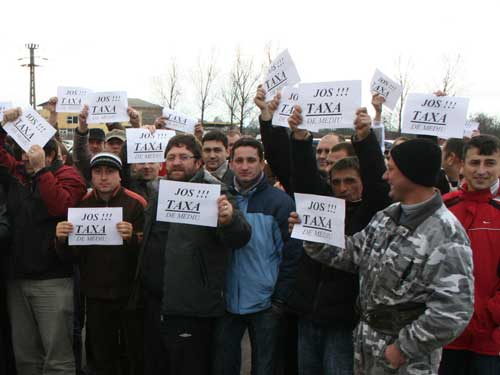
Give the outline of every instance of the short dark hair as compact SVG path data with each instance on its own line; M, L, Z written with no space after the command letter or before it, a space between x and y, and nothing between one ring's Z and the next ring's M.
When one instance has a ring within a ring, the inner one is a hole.
M452 153L453 153L461 160L463 160L464 155L463 153L464 149L464 145L465 143L463 139L457 138L451 138L447 140L443 149L444 155L447 156Z
M349 157L355 157L356 155L355 149L354 149L353 145L349 142L340 142L332 147L331 152L345 151Z
M202 139L202 145L207 141L214 141L221 142L227 150L228 146L228 139L226 135L221 132L217 130L212 130L205 134Z
M56 155L57 156L59 149L59 145L55 138L51 138L45 145L43 148L46 154L51 153L49 152L54 151Z
M191 152L192 152L195 159L201 159L201 146L199 142L193 135L189 134L181 134L175 136L170 139L165 150L165 158L168 153L173 147L185 147Z
M463 149L463 156L465 160L465 158L469 149L474 148L478 149L480 155L491 155L496 152L500 151L500 140L496 136L490 135L480 135L471 138L465 145Z
M334 173L338 171L342 171L350 169L356 170L355 171L361 176L360 166L359 164L359 160L358 158L354 156L355 157L350 156L350 157L343 158L339 160L334 164L330 170L330 179L333 177Z
M242 137L234 143L230 156L232 161L234 158L235 150L240 147L251 147L256 149L260 160L262 161L264 158L264 149L262 143L254 138Z

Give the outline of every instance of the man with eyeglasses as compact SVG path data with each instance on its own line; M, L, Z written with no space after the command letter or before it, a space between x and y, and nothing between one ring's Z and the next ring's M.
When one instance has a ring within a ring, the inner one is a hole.
M251 227L229 199L227 187L202 167L202 152L199 142L191 135L177 135L170 140L166 148L166 164L168 180L212 184L221 184L221 196L218 201L219 219L217 228L162 222L156 221L158 198L158 191L153 195L145 214L144 236L137 275L143 294L144 312L145 374L198 375L209 373L214 319L225 313L225 274L232 250L243 246L249 241L251 234Z

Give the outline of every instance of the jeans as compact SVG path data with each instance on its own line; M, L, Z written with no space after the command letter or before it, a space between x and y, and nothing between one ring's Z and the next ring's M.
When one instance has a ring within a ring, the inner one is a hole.
M73 280L69 278L59 278L61 279L37 280L12 280L8 282L8 306L12 328L13 345L18 375L75 375L75 361L72 344L73 332Z
M443 350L442 358L439 370L439 375L496 375L500 374L500 356L493 356L483 355L464 350Z
M278 356L278 342L281 326L281 316L270 309L264 311L250 314L240 315L228 313L223 317L219 318L216 323L214 365L213 375L239 375L241 362L241 341L246 328L248 329L252 351L252 375L273 375L275 370L275 360Z
M353 371L353 331L349 329L337 327L326 327L318 324L313 321L301 318L298 323L298 329L299 375L352 375Z

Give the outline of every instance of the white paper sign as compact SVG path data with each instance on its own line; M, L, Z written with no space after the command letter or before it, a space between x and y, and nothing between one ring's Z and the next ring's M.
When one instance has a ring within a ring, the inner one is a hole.
M297 212L302 223L294 225L291 237L298 239L314 242L329 244L336 247L345 248L345 200L331 197L307 194L295 193L295 197Z
M126 128L127 148L127 163L144 163L165 162L165 157L164 152L169 140L175 135L175 131L165 130L157 130L153 133L150 133L148 129Z
M87 96L91 93L91 90L85 88L77 87L57 87L57 96L58 100L56 106L56 111L60 113L64 112L67 113L79 113L82 109L87 100Z
M8 109L12 108L12 103L10 102L0 102L0 122L4 121L3 120L3 112Z
M69 245L78 245L82 246L93 245L123 245L123 240L117 229L117 223L122 222L123 211L123 207L111 207L99 208L94 207L90 208L68 208L68 221L73 224L74 228L73 232L69 234L68 241Z
M443 138L462 138L467 117L469 98L444 96L438 97L434 95L413 93L408 95L405 105L403 116L402 133L417 134L437 136Z
M287 86L282 88L281 94L281 98L280 103L278 109L274 112L272 120L272 124L276 126L289 127L288 123L288 119L291 115L293 111L293 107L298 103L298 88L291 86Z
M286 86L291 86L300 82L300 78L294 63L287 49L279 55L276 58L271 64L267 72L264 83L264 87L266 90L266 101L272 100L276 93Z
M22 114L15 122L9 122L4 125L5 130L25 152L28 152L31 146L36 145L43 147L56 132L56 129L51 125L41 116L37 112L31 108L22 109Z
M466 121L464 131L464 137L470 138L472 135L473 131L478 130L480 125L479 122L471 121Z
M88 94L89 115L86 123L91 124L111 122L122 122L129 121L129 117L127 113L128 101L126 92L97 92Z
M163 117L167 117L167 122L166 126L167 128L187 133L194 134L195 127L198 121L168 108L163 108Z
M220 195L220 184L207 184L160 180L157 214L157 221L189 224L202 226L217 227L218 215L218 211L217 200Z
M313 132L317 132L321 129L353 128L356 110L361 106L361 81L338 81L334 82L312 83L299 84L299 103L302 109L302 113L303 121L299 128L306 129Z
M377 69L376 68L371 84L371 92L381 94L385 99L384 105L391 110L393 110L401 96L403 89L401 85Z

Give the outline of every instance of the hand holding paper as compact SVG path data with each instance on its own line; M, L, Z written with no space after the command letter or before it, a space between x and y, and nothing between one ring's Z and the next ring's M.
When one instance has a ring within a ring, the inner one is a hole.
M307 241L323 243L342 248L345 248L344 225L345 227L345 200L331 197L306 194L295 193L295 198L298 214L301 222L293 225L291 237Z
M27 155L28 155L29 160L30 164L33 169L35 173L42 169L46 166L45 155L46 157L45 152L43 148L38 145L34 145L30 147L30 148Z
M288 122L290 128L292 132L292 137L297 140L304 140L309 137L310 133L304 129L300 129L299 127L302 123L303 118L302 115L302 108L298 105L296 105L293 111L291 116L289 117Z
M72 224L70 222L66 221L62 221L57 224L56 229L56 237L59 242L64 242L68 238L69 234L73 232L74 228Z
M370 116L369 116L365 107L360 107L356 112L356 117L354 122L356 134L356 138L359 142L364 139L369 135L372 121Z
M22 114L22 109L19 107L15 108L13 108L5 110L5 112L3 114L3 120L2 124L3 126L7 123L16 121Z
M132 238L133 230L133 226L130 222L121 221L116 224L116 227L118 232L121 236L124 241L128 241Z
M227 225L231 223L233 214L233 209L232 205L224 194L218 198L217 202L218 206L218 220L220 225Z

